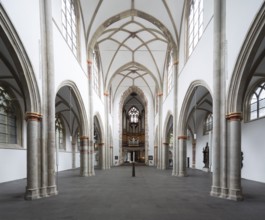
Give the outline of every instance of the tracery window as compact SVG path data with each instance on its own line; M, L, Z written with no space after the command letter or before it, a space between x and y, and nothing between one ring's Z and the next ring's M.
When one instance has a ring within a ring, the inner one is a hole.
M67 43L71 49L75 56L77 56L77 22L75 10L74 0L62 0L62 32L65 39Z
M265 116L265 82L264 82L259 85L259 86L255 88L255 90L251 96L250 95L249 106L249 119L252 120L260 118Z
M209 113L206 118L204 122L204 129L203 133L206 134L208 134L211 130L212 132L213 124L213 118L212 113Z
M10 96L6 90L1 86L0 87L0 143L15 144L17 143L17 118L15 112L15 108L13 104L12 105L12 100Z
M202 35L203 31L203 0L191 0L189 1L188 10L188 32L187 36L188 40L188 56L190 56L198 42Z
M174 69L173 62L172 51L169 56L168 68L167 81L167 93L168 95L171 90L173 86L173 73Z
M99 95L99 69L98 62L97 58L96 53L94 53L93 58L92 70L93 74L93 87L96 93Z
M64 129L62 121L60 116L57 113L55 122L56 136L56 148L59 149L65 149L64 146Z
M129 117L130 124L131 123L138 123L139 119L139 111L136 107L132 107L129 111L128 113Z

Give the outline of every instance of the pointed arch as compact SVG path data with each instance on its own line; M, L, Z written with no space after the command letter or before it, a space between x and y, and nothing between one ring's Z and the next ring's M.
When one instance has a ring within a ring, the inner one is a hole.
M164 127L163 130L163 142L167 142L168 140L167 141L167 136L169 128L169 124L172 119L172 126L173 124L173 114L170 110L169 112L168 110L167 115L164 122L163 127Z
M252 24L250 29L248 33L242 46L234 68L228 92L227 107L227 112L243 112L244 98L247 91L247 87L253 73L252 68L252 64L255 58L255 55L260 45L264 38L265 26L265 3L263 3L260 10Z
M80 136L87 136L88 132L88 120L85 107L83 100L83 99L79 90L75 83L72 81L67 80L67 81L62 82L58 87L56 91L58 92L61 88L66 87L70 87L72 92L72 94L74 98L77 102L76 101L77 106L76 106L81 117L80 118L80 125L81 127Z
M37 82L34 71L29 58L23 45L13 25L5 11L1 3L0 5L0 36L6 47L9 53L12 54L12 60L15 66L16 70L11 74L17 74L14 77L19 86L22 91L25 104L25 112L32 112L41 113L41 102L39 90Z

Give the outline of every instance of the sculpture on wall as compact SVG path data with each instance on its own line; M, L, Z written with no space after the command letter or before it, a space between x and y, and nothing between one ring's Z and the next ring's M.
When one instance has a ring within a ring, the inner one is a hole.
M209 148L208 143L207 141L205 148L203 148L203 163L205 164L204 168L209 168Z

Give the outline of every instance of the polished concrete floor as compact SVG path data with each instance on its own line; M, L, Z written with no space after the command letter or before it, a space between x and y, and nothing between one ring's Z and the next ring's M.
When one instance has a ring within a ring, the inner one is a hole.
M152 167L136 166L136 177L132 177L132 171L131 167L126 166L124 167L116 167L109 170L96 170L96 176L92 177L79 177L79 170L72 170L59 173L58 182L59 195L53 197L32 201L24 201L23 196L25 189L26 180L21 180L0 184L0 220L12 220L30 220L73 219L80 220L84 219L93 220L168 220L201 220L238 220L254 220L265 219L265 184L244 180L242 182L245 200L241 202L237 202L228 200L211 197L209 194L211 183L211 174L196 170L188 169L189 176L184 178L172 177L170 170L162 171Z

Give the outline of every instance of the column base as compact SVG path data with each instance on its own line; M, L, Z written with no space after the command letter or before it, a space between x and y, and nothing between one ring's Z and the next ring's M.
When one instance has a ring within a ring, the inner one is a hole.
M216 186L212 186L211 189L210 195L214 197L219 197L220 196L221 188Z
M236 201L240 201L244 200L244 198L241 190L239 189L230 189L229 192L228 199Z
M46 187L42 187L40 190L40 197L45 198L43 197L48 197L47 190L47 188Z
M210 172L210 169L206 167L203 167L202 171L206 172Z
M228 196L228 192L229 192L228 188L221 188L221 192L220 197L223 198L227 198Z
M89 171L88 176L95 176L95 171L94 170L90 172Z
M50 196L54 196L59 194L58 193L56 185L52 186L48 186L47 188L48 194L46 195Z
M188 176L186 172L187 171L180 171L178 175L178 177L184 177Z
M87 177L88 175L88 173L87 172L84 172L80 173L80 176L83 177Z
M40 197L39 193L39 189L26 189L26 192L24 198L26 200L32 200L39 199Z

